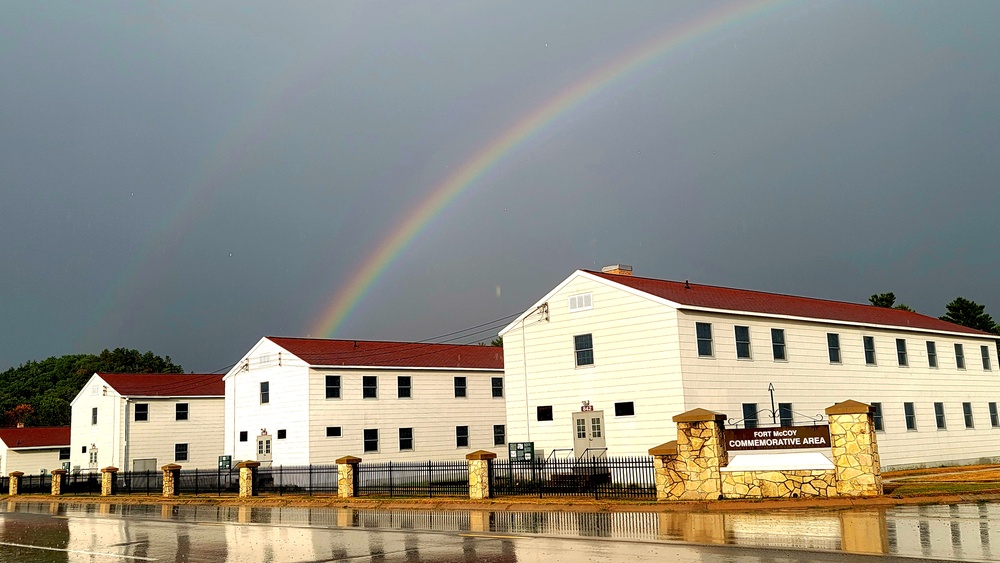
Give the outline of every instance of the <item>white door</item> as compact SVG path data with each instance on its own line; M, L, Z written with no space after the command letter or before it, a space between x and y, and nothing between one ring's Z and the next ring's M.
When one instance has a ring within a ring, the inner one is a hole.
M603 411L573 412L574 450L575 457L579 459L603 456L606 447Z
M266 465L269 465L271 461L271 435L261 435L257 437L257 456L256 460Z

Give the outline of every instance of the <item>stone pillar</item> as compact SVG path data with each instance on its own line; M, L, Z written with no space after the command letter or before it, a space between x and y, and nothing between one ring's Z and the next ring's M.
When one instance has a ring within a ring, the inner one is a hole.
M675 440L653 448L648 451L649 455L653 457L654 467L654 479L656 488L657 500L661 501L677 499L684 488L683 480L677 471L677 441Z
M56 469L51 471L51 496L60 496L61 494L63 478L67 473L67 471L63 469Z
M239 498L249 498L258 494L255 481L257 469L260 465L260 462L254 461L243 461L236 466L239 470Z
M346 456L336 460L338 467L338 497L343 498L351 498L355 496L356 488L356 473L357 465L361 463L361 458L350 456Z
M25 473L18 471L16 471L9 473L9 496L16 496L20 494L20 479Z
M880 460L872 416L873 407L853 400L848 400L834 405L826 409L829 422L831 445L837 480L837 492L838 496L859 497L879 496L883 494L883 485L880 470Z
M117 494L117 484L116 475L119 469L112 466L101 469L102 476L101 483L101 496L111 496Z
M497 456L495 453L482 450L479 450L466 455L468 465L469 481L469 491L470 499L482 500L491 498L490 483L490 465Z
M166 498L173 498L176 494L176 488L179 481L179 474L181 466L177 464L168 464L161 467L162 473L162 496Z
M718 500L722 496L721 468L728 464L728 457L723 438L723 425L726 415L698 408L673 417L678 432L676 467L678 473L683 480L683 488L677 488L676 493L670 498L684 500Z

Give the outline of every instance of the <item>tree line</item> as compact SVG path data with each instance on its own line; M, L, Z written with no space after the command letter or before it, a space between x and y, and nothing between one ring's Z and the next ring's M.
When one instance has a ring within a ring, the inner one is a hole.
M938 319L990 333L1000 335L1000 327L985 310L985 306L963 297L959 296L946 305L946 314ZM913 309L904 304L895 305L895 296L893 292L874 294L869 297L869 302L875 306L913 311ZM1000 341L997 348L1000 349Z

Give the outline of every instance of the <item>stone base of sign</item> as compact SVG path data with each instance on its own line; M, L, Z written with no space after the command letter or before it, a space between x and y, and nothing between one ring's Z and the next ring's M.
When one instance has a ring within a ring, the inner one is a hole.
M62 469L56 469L51 472L51 496L61 496L61 493L63 477L67 472L66 470Z
M837 474L837 488L839 496L863 497L883 495L883 485L880 470L880 459L869 405L853 401L846 401L834 405L825 410L830 422L831 445Z
M491 495L489 481L489 466L492 460L498 456L495 453L481 450L468 454L466 457L468 465L469 483L469 498L478 500L490 498Z
M722 472L722 493L724 498L800 498L837 496L836 470L776 470L768 471Z

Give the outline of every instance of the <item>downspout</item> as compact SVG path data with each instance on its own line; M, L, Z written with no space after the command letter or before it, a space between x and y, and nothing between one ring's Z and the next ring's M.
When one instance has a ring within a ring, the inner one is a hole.
M125 403L124 408L124 450L122 464L122 471L129 471L127 463L128 458L129 436L129 397L124 398Z

